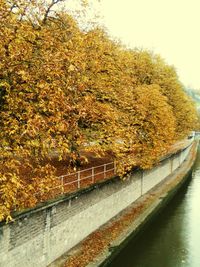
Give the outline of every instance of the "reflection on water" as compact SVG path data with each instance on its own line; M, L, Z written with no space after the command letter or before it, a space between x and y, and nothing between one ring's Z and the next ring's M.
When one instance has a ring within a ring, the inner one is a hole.
M162 212L155 219L138 238L136 241L130 241L129 243L108 266L111 267L200 267L200 150L199 152L197 161L193 172L192 179L177 195Z

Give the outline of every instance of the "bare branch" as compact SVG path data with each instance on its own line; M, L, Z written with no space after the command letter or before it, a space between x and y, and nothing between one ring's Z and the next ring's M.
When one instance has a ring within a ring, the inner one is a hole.
M51 4L49 5L45 13L43 20L43 24L45 24L49 15L49 14L54 6L58 3L61 2L66 1L64 0L52 0Z

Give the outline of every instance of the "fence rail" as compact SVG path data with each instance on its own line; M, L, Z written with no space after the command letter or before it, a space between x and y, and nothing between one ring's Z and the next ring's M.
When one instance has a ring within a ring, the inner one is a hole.
M115 175L116 173L116 166L115 162L110 162L108 163L89 168L77 171L77 172L72 173L64 175L58 176L58 179L55 184L51 187L50 191L54 191L57 194L62 194L79 189L88 185L94 184L98 181L107 179Z
M116 175L116 162L110 162L108 163L89 168L77 171L77 172L72 173L59 176L58 177L58 178L52 186L49 193L52 196L61 195L65 193L73 192L81 188L84 188L88 186L96 183L96 182L105 180L111 178L111 177ZM188 148L190 145L191 147L192 141L190 144L183 148L184 149Z

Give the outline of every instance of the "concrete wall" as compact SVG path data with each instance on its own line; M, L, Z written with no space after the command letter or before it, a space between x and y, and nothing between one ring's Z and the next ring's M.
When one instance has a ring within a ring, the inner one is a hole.
M13 223L5 224L0 226L0 267L45 267L78 243L91 233L128 206L143 194L149 191L153 187L162 181L173 171L181 165L191 149L189 148L172 157L161 162L158 166L151 170L143 172L141 171L136 172L129 176L126 181L115 179L104 185L97 187L86 193L79 195L67 198L61 201L48 206L36 209L18 217Z

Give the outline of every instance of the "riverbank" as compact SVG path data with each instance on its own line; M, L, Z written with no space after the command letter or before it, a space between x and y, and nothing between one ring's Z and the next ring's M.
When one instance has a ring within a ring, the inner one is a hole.
M177 174L172 182L179 176L178 170L183 170L185 165L194 153L193 149L196 147L195 143L192 139L190 145L180 151L165 158L150 170L139 170L131 172L124 181L116 177L95 185L86 190L82 190L73 194L63 195L61 199L56 199L35 208L16 215L13 222L0 224L0 266L19 267L43 267L50 266L54 261L54 266L81 267L93 264L96 266L101 263L114 252L120 243L116 240L126 239L126 235L124 234L129 227L138 217L142 213L151 205L155 199L159 199L162 195L160 191L158 193L150 190L158 188L165 181L167 185L170 175ZM186 170L190 169L190 166L186 166ZM168 187L175 187L173 184ZM181 173L181 178L185 175ZM102 260L98 260L99 256Z
M138 232L165 206L181 187L184 182L186 181L194 163L196 157L197 143L194 144L191 152L188 158L182 163L181 168L176 169L176 170L157 186L141 197L126 209L99 229L93 233L81 243L53 264L49 265L52 267L55 266L80 267L84 266L91 267L102 266L107 266L112 259L121 248L125 246L129 239L137 235Z

